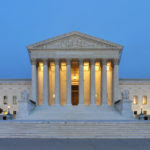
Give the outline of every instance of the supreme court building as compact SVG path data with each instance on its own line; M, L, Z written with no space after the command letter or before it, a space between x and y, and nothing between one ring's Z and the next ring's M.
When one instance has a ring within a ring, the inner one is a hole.
M111 105L118 99L118 67L123 46L89 36L78 32L71 32L71 33L48 40L43 42L37 43L27 47L29 52L30 58L32 65L32 99L38 103L38 105L101 105L104 103Z
M139 114L141 111L141 107L148 115L150 112L150 80L138 79L119 79L118 72L123 46L98 38L75 31L27 46L28 51L32 67L32 80L0 80L1 89L5 87L5 92L8 85L13 88L6 90L11 93L10 98L17 94L17 106L14 107L6 92L0 95L2 100L7 95L8 104L11 108L16 110L18 114L21 113L19 118L28 119L56 119L61 120L65 119L69 120L111 119L134 119L134 114ZM26 101L30 99L33 102L37 102L33 109L29 109L30 104ZM25 115L19 111L27 112L27 115ZM118 104L124 101L124 103L119 106Z

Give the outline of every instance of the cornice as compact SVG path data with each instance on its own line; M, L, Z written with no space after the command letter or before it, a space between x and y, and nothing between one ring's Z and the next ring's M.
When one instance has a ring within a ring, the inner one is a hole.
M16 85L23 85L21 84L25 85L23 84L30 85L31 85L31 79L0 79L0 85L7 85L11 84Z
M121 85L150 85L150 79L119 79L120 86Z

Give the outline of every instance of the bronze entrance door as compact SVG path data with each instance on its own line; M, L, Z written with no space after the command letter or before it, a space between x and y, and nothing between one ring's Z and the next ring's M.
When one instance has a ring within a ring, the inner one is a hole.
M79 101L79 85L72 85L72 91L71 89L72 93L71 92L72 96L71 94L72 99L72 105L78 105Z

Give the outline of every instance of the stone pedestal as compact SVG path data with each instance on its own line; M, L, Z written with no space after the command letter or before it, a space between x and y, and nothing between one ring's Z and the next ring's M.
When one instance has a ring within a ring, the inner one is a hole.
M26 120L28 118L29 114L28 102L29 100L29 94L25 89L21 94L21 98L18 102L18 106L19 104L18 108L18 112L16 118L16 119L21 120Z
M127 99L123 99L122 102L123 100L122 105L122 109L121 114L127 118L130 119L130 118L134 118L132 108L131 109L132 105L132 104L131 100Z

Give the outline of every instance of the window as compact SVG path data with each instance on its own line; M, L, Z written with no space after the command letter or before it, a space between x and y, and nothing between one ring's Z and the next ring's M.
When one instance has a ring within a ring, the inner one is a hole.
M16 111L13 111L13 114L16 115Z
M147 115L147 111L143 111L143 114L146 115Z
M6 96L4 96L3 102L5 105L8 104L8 97Z
M17 103L17 96L13 96L13 104L16 105Z
M2 110L4 109L0 108L0 114L4 111Z
M143 96L143 105L146 105L147 103L147 96Z
M133 103L135 106L138 102L138 97L137 96L133 96Z
M137 111L134 111L134 115L137 115Z

